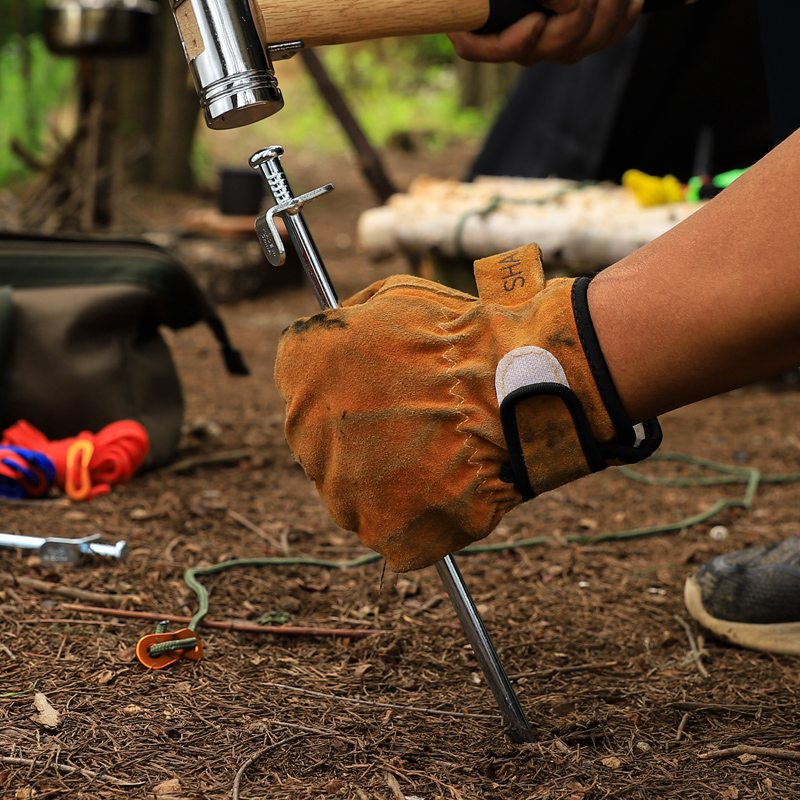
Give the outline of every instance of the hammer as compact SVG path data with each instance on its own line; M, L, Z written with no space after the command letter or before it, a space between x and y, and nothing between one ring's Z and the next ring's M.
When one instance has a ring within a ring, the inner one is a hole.
M271 62L289 58L303 48L391 37L471 30L482 34L497 33L531 12L553 13L533 0L427 0L423 4L411 0L216 0L173 0L172 7L207 126L217 130L241 127L269 117L285 105ZM646 0L644 11L689 3L695 0Z

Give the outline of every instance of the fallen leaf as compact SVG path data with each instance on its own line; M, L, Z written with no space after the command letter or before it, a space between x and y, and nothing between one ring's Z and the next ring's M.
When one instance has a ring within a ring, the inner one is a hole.
M419 592L419 583L405 578L398 578L395 584L395 592L404 599L407 597L415 595Z
M100 685L107 685L114 679L115 675L113 671L106 669L107 670L102 670L95 674L93 677L96 683Z
M177 777L163 782L154 787L153 791L156 796L162 797L180 795L183 790L180 780Z
M49 702L45 694L37 691L34 696L34 707L39 712L37 717L33 719L48 728L56 728L60 723L60 714Z
M385 780L393 796L398 800L405 800L405 796L402 791L395 775L390 772L386 771L384 773Z
M576 707L575 703L571 701L567 701L555 705L552 709L553 713L559 716L566 716L574 712Z
M120 662L127 663L133 661L136 657L135 653L136 649L135 645L131 645L131 646L118 651L117 657Z

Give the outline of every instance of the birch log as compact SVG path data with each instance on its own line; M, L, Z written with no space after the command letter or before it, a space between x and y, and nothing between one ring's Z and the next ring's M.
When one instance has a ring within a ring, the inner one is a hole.
M391 197L385 206L362 213L358 226L359 249L376 261L400 254L426 255L433 252L452 258L476 259L534 242L541 246L546 263L576 274L596 270L612 264L665 232L700 208L698 204L680 203L642 208L631 191L613 184L587 185L561 179L479 178L472 184L421 176L410 185L408 192Z

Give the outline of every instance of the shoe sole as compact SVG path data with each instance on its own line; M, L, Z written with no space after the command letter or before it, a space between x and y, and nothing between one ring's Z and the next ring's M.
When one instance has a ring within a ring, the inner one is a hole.
M768 624L741 623L720 619L712 616L704 609L700 588L694 577L690 576L685 583L684 596L685 604L691 616L702 626L729 643L753 650L790 655L800 655L800 622Z

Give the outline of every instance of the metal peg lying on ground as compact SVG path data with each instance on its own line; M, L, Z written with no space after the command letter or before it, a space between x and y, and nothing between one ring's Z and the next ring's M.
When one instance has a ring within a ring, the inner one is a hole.
M0 533L0 546L36 550L40 561L46 565L66 564L71 565L76 563L86 555L97 555L108 556L118 560L125 557L128 548L125 540L121 540L112 545L99 542L100 535L98 534L79 539L57 538L44 538L4 533Z
M261 170L268 183L277 205L257 219L255 227L268 261L275 266L283 264L285 257L284 247L274 223L274 216L281 216L320 306L324 309L337 308L338 298L318 251L300 211L305 203L333 189L331 184L298 197L294 196L280 161L284 151L281 146L272 146L259 151L250 158L250 167ZM533 742L533 734L515 693L468 590L452 556L448 555L435 565L482 670L498 704L512 742Z

